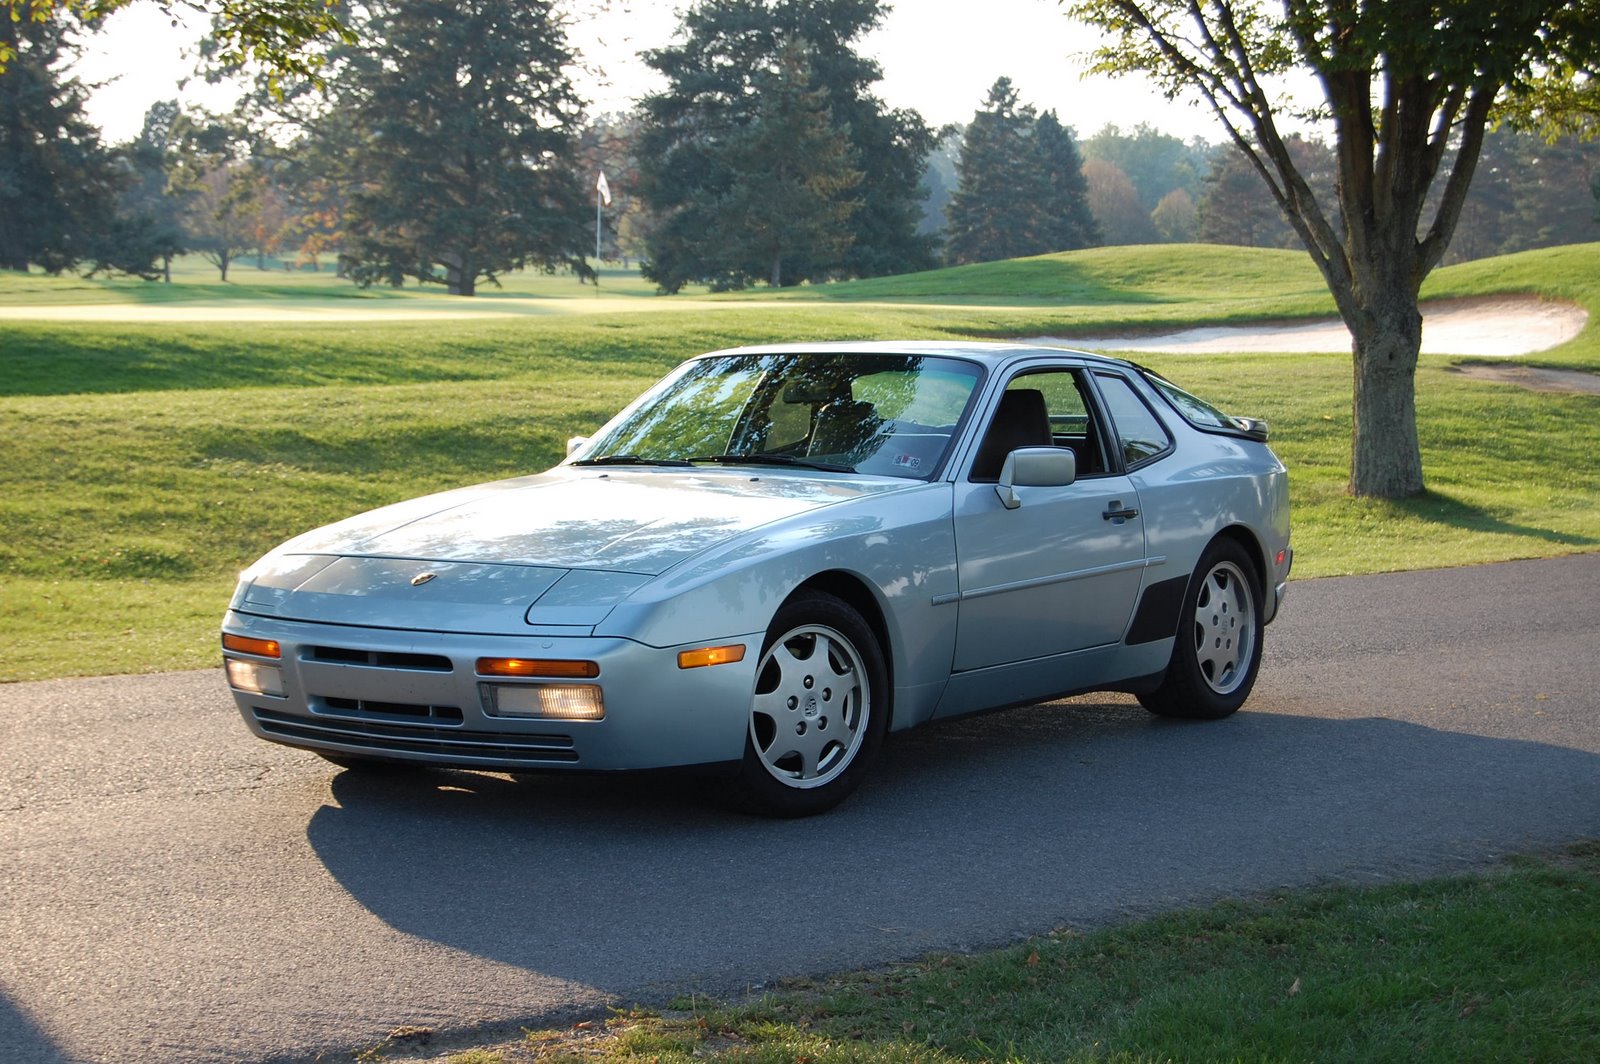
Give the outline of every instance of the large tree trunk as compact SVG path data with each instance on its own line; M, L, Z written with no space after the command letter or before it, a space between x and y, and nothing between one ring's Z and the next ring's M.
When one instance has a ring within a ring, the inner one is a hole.
M1421 317L1414 295L1381 289L1375 304L1363 307L1352 327L1354 339L1354 386L1351 473L1348 488L1353 495L1401 499L1424 491L1420 450L1416 428L1415 376L1421 339Z
M465 256L457 257L453 255L449 257L440 257L445 269L447 291L453 295L475 297L476 270L471 259Z

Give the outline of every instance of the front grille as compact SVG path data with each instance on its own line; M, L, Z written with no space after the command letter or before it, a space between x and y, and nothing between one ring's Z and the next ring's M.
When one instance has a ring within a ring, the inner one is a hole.
M499 732L444 732L432 727L358 719L310 719L252 706L254 718L266 734L293 744L306 743L315 746L332 743L379 753L421 754L465 764L487 760L531 764L556 762L573 764L579 760L571 735L535 734Z
M454 671L450 658L440 655L367 650L354 648L317 646L306 646L302 653L305 660L323 663L446 673Z
M412 718L429 721L441 726L455 726L463 723L463 713L458 707L394 702L366 699L326 697L312 699L311 706L313 712L341 716L357 716L380 720L391 720L395 718Z

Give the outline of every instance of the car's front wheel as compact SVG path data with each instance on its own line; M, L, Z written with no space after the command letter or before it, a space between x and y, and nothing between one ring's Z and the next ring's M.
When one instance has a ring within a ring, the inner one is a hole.
M881 743L888 719L889 699L883 653L872 631L856 611L835 596L807 590L781 606L765 637L748 716L745 752L735 791L741 805L768 815L795 817L816 814L837 804L858 786Z
M1219 538L1204 552L1186 593L1170 663L1159 687L1138 697L1146 709L1161 716L1215 720L1230 715L1243 704L1252 689L1259 668L1263 634L1259 587L1250 558L1236 541Z

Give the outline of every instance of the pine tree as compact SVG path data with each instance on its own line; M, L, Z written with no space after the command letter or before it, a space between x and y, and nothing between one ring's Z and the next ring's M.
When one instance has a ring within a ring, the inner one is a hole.
M825 90L812 87L811 69L802 46L791 43L781 58L778 71L760 80L760 104L755 120L728 141L725 162L742 177L712 209L710 237L740 278L758 276L765 269L769 285L793 284L845 259L855 239L850 223L862 205L855 195L862 180L848 137L833 125Z
M1022 104L1009 78L998 78L964 135L958 164L959 184L948 208L947 259L953 263L984 262L1079 248L1099 241L1096 224L1088 206L1087 189L1075 140L1051 111L1040 117L1031 105Z
M119 182L113 158L83 113L86 94L80 82L61 73L75 53L61 21L32 22L0 17L0 47L13 57L0 80L0 269L26 270L31 263L55 274L95 257L113 215Z
M670 292L693 280L733 288L771 277L770 263L757 271L746 258L734 263L716 244L731 235L727 225L715 225L709 212L750 202L760 194L741 167L749 165L746 146L775 115L768 93L795 82L783 78L786 51L797 48L805 55L810 89L827 108L805 107L814 116L826 115L831 132L811 131L846 170L860 173L849 189L837 189L829 210L854 202L848 213L849 241L811 241L808 252L785 251L779 273L786 282L911 271L932 265L932 240L917 235L922 163L934 136L915 113L889 110L869 90L881 76L877 65L854 51L854 42L883 18L881 0L709 0L685 12L680 43L646 54L647 62L667 78L668 87L641 102L640 193L658 222L649 239L645 276ZM793 156L795 144L769 140L769 148Z
M1097 225L1088 204L1086 179L1083 173L1083 161L1072 131L1061 125L1053 109L1040 115L1035 130L1036 146L1046 177L1046 197L1041 205L1045 218L1041 227L1045 242L1051 251L1073 250L1099 243L1100 237Z
M366 20L358 29L362 44L336 63L330 78L333 105L340 113L326 124L335 136L355 135L344 149L346 257L350 275L360 283L418 281L444 284L452 294L475 295L477 281L529 265L547 267L581 260L588 243L586 190L576 176L574 162L581 107L565 71L574 62L550 0L379 0L366 6Z

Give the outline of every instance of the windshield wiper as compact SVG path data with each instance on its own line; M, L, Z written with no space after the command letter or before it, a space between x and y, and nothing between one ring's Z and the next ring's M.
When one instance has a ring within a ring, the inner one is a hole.
M731 454L700 456L690 460L712 462L728 465L777 465L813 469L821 471L853 473L857 470L852 466L843 464L824 462L778 453L764 454Z
M607 465L688 467L691 463L687 460L666 458L647 458L632 454L615 454L606 456L575 461L569 464L576 466Z

